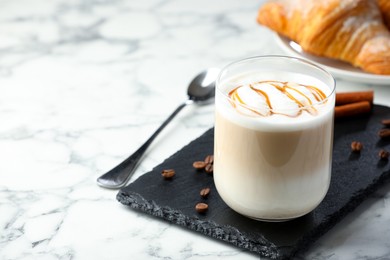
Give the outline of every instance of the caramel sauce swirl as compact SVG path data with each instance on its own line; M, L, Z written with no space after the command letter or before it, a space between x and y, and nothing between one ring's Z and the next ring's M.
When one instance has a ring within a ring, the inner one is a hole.
M326 101L327 95L321 90L314 86L300 84L288 82L270 81L260 81L245 85L241 85L231 90L228 94L231 103L234 108L239 109L238 104L240 105L240 109L242 108L259 116L269 116L273 114L278 114L293 117L298 117L304 110L313 115L317 114L317 110L312 104ZM280 108L281 104L285 104L288 103L289 107L284 107ZM277 96L279 97L276 99L271 97ZM290 109L290 113L285 112ZM292 109L296 113L291 113ZM253 95L260 95L257 97Z

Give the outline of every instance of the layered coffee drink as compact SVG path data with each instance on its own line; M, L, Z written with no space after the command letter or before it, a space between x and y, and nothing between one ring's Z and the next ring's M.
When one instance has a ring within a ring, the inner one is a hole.
M219 194L229 207L246 216L260 220L281 221L299 217L311 211L322 201L328 190L330 181L333 134L334 80L330 75L315 66L296 59L285 57L259 57L250 60L250 66L243 61L231 65L223 71L217 83L216 100L214 163L214 180ZM286 59L292 62L297 62L305 68L302 74L299 69L267 66L256 67L256 63L265 61L263 59ZM311 75L306 67L315 68Z

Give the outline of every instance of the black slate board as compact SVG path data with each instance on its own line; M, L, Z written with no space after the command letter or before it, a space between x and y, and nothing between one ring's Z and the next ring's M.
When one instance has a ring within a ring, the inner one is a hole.
M213 181L212 175L197 171L192 166L192 162L196 160L203 160L206 155L213 153L213 129L211 129L157 166L150 172L142 176L119 192L117 198L120 202L133 208L203 234L232 244L238 247L272 259L289 259L300 255L316 240L356 207L390 177L390 162L386 160L379 160L378 151L383 148L390 150L390 139L380 139L377 134L383 127L380 122L383 118L390 118L390 108L382 106L375 105L372 114L365 117L344 119L335 122L334 145L332 175L331 185L327 195L322 203L312 212L305 216L288 222L276 223L259 222L242 216L230 209L221 199L217 193ZM164 180L161 176L161 170L171 168L175 169L178 174L171 180ZM194 209L195 204L202 201L209 204L209 211L204 215L197 213ZM350 145L352 141L361 141L364 146L361 154L350 153ZM203 199L199 196L199 191L205 187L211 187L210 197Z

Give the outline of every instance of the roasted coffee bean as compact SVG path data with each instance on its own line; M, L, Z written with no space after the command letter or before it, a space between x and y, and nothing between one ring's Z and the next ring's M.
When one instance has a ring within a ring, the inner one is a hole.
M205 158L204 162L207 164L213 164L214 160L214 156L213 155L209 155Z
M378 154L380 158L380 159L385 160L387 160L389 157L390 153L387 151L383 149L381 150L380 150Z
M210 188L203 188L200 192L200 196L204 198L207 198L210 192Z
M175 170L171 169L166 169L162 171L162 176L166 179L172 179L175 174Z
M205 167L205 171L208 173L213 173L213 164L207 164Z
M204 161L197 161L193 162L193 167L198 170L203 169L205 168L206 164Z
M208 205L205 203L200 203L196 204L195 208L198 213L205 213L208 209Z
M390 119L385 119L380 122L385 126L386 126L390 127Z
M363 147L362 143L361 143L357 141L353 141L351 144L351 150L354 152L359 152L361 151Z
M383 129L381 130L380 130L378 134L380 136L378 137L385 138L389 138L390 136L390 129Z

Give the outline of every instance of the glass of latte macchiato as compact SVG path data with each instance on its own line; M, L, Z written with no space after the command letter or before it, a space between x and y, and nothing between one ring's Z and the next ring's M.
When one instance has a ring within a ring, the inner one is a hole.
M326 194L330 185L333 136L333 123L335 100L335 80L328 72L313 64L297 58L281 56L265 56L245 59L229 65L222 70L216 83L216 105L214 159L214 180L218 193L227 205L237 212L251 218L267 221L283 221L299 217L308 213L318 206Z

